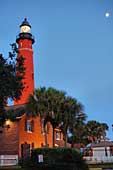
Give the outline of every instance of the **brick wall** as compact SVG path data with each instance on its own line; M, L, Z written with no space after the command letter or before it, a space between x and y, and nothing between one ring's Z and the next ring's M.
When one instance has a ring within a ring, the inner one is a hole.
M30 148L34 147L35 148L44 147L45 143L45 136L42 132L41 124L40 119L41 118L37 116L36 118L29 118L34 120L34 131L30 133L25 130L25 121L27 118L24 114L19 121L13 122L10 121L9 123L10 127L8 128L3 128L3 132L1 133L0 134L0 155L10 155L19 154L19 157L21 157L21 145L26 143L29 144L30 144ZM48 131L47 138L49 146L50 147L52 147L53 143L52 138L53 140L53 131L52 127L50 123L48 123Z
M19 157L21 157L21 145L26 143L29 144L30 144L32 150L32 145L34 148L38 148L43 146L41 145L45 145L45 137L43 133L42 132L41 124L40 119L40 117L38 116L35 118L29 118L34 120L34 131L32 132L27 132L25 129L25 122L27 118L24 114L19 122ZM49 128L49 132L48 132L47 136L49 147L52 147L53 142L52 139L53 131L52 127L50 123L48 123Z
M9 121L9 126L11 127L7 128L6 124L5 126L2 130L4 131L0 131L0 155L13 155L18 154L18 143L19 145L18 136L19 138L18 133L18 122L13 122Z

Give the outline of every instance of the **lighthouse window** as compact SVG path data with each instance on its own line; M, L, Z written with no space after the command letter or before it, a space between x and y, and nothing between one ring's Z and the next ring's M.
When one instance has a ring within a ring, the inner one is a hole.
M20 47L22 47L22 41L20 44Z
M34 73L32 73L32 79L34 79Z

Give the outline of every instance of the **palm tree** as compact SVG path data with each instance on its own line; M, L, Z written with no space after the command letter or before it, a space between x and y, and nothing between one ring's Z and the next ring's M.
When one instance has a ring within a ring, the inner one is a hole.
M43 132L45 136L45 143L46 147L48 146L47 137L46 126L49 121L52 125L53 129L53 147L54 145L54 129L58 126L60 119L59 117L60 113L60 104L62 101L65 95L65 92L57 90L51 87L47 89L44 87L42 87L37 90L36 89L33 96L32 94L29 98L27 106L28 112L31 116L35 116L39 114L40 116L43 129Z
M80 115L83 110L83 105L76 100L75 98L69 97L66 96L63 103L62 104L62 124L61 128L64 135L65 144L65 148L67 146L68 132L69 131L71 131L71 133L74 133L75 124L76 126L78 119L80 122Z
M82 104L78 102L75 98L69 97L68 97L64 91L60 91L55 89L51 87L47 89L44 87L42 87L37 90L36 89L33 96L32 94L29 98L27 106L28 111L27 113L28 115L35 116L40 115L42 125L44 134L45 136L45 143L46 147L48 146L47 139L46 125L49 121L50 122L53 128L53 147L54 145L55 138L54 135L55 134L54 131L57 126L59 126L60 127L64 135L65 145L65 147L67 143L68 131L69 130L71 129L73 133L76 124L77 124L78 121L81 122L85 119L85 114L82 113L83 109L83 108Z
M80 144L80 145L84 143L85 135L85 123L86 117L87 117L85 113L81 113L77 116L76 117L75 123L74 121L73 124L71 128L70 129L71 134L72 134L71 138L71 142L72 146L72 148L75 142Z
M104 136L102 137L106 136L106 130L108 130L108 125L105 123L101 123L97 121L93 120L89 121L88 121L85 128L86 129L86 133L88 140L92 142L97 142L95 141L100 140L101 137Z
M53 113L53 115L50 115L50 114L46 116L45 120L44 120L44 128L48 122L50 122L52 126L53 129L53 135L52 136L53 136L52 142L53 141L53 147L55 146L55 129L59 125L59 122L58 122L58 115ZM54 115L54 116L53 116Z
M59 125L61 121L60 116L61 118L60 111L60 107L66 93L64 91L60 91L55 89L51 87L49 88L48 88L46 92L47 92L46 95L47 99L48 111L46 114L45 118L44 125L45 126L47 122L50 122L53 128L53 146L54 148L55 136L55 128Z

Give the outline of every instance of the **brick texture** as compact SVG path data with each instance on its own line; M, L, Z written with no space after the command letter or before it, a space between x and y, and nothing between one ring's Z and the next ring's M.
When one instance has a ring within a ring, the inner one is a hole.
M18 154L19 139L18 122L11 122L10 120L9 124L10 126L8 129L5 125L2 132L1 134L0 132L0 155L9 155Z
M8 128L3 128L3 132L1 133L0 134L0 155L13 155L18 154L20 158L22 156L21 153L21 145L24 144L30 144L30 149L35 148L39 148L44 146L45 144L45 137L43 133L42 132L41 124L40 121L40 117L38 116L35 118L29 118L34 120L34 131L32 132L27 132L25 129L25 120L28 119L26 116L27 115L23 115L19 121L13 122L10 121L9 123L10 127ZM53 131L52 127L50 123L48 123L48 131L47 138L49 147L52 147L53 143L52 139Z
M45 136L43 135L41 126L40 117L38 116L35 118L29 118L29 119L33 119L34 121L34 131L30 133L30 132L25 131L25 120L28 119L25 115L24 114L19 122L19 155L21 158L21 145L25 143L30 144L32 150L32 142L34 146L34 148L39 148L44 146L45 144ZM47 136L49 147L52 147L53 143L52 138L53 134L53 130L51 125L52 124L48 123L49 128L48 131L49 129Z

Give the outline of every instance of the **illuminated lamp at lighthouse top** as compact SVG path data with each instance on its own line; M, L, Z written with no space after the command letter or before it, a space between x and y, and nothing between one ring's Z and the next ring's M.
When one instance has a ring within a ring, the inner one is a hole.
M35 41L34 42L34 38L31 33L31 26L27 20L27 19L26 17L20 26L20 34L16 37L16 41L18 44L19 39L28 39L32 40L32 45Z

